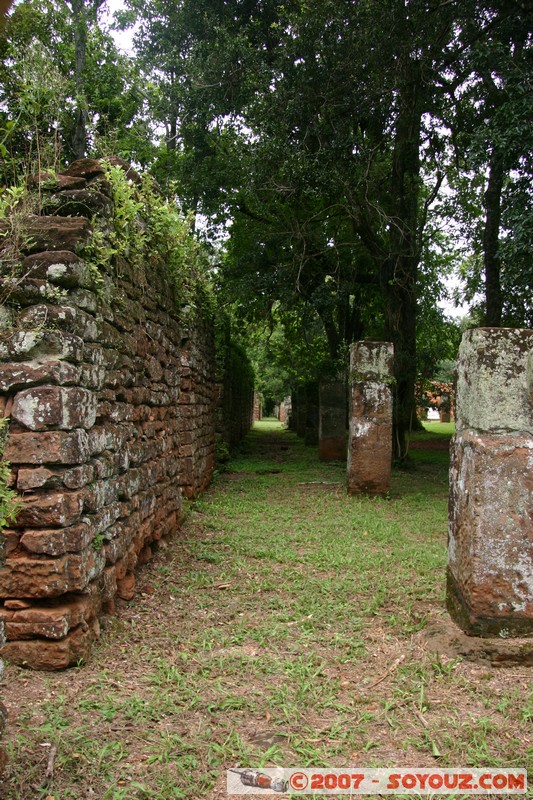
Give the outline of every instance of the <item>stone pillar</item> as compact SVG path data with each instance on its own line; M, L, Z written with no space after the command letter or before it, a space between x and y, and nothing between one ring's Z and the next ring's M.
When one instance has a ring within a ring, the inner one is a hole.
M344 376L340 375L335 378L324 378L320 381L319 394L320 419L319 424L319 457L321 461L346 460L347 448L347 400L346 381Z
M447 606L454 621L470 635L533 635L533 330L479 328L466 331L460 346L457 379L456 404L456 434L451 445Z
M282 401L280 405L279 416L279 421L284 424L288 423L291 410L291 397L287 395Z
M350 354L350 421L347 472L347 489L349 494L385 495L389 491L392 454L392 384L394 350L392 343L362 341L352 344Z
M306 408L305 431L305 444L308 446L316 446L319 442L319 387L317 382L307 383L305 388L306 394Z
M295 429L298 436L304 439L306 431L307 408L306 391L304 386L299 386L296 393L297 400L296 411L296 427Z
M254 391L253 398L253 422L262 420L262 408L261 397L260 392Z
M288 415L287 424L290 431L296 432L297 412L297 393L295 389L290 396L290 407L288 411Z

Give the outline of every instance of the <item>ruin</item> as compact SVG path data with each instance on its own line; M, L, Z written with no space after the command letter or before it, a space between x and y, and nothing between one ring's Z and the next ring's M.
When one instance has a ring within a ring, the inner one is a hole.
M467 633L480 636L516 636L533 634L533 552L532 529L533 507L533 330L478 328L465 332L460 346L457 376L456 409L456 434L451 445L447 605L452 618Z
M384 495L389 491L392 454L392 393L394 349L392 343L365 341L361 341L351 345L349 381L350 395L350 419L347 470L347 488L348 494Z
M87 159L70 166L64 181L59 179L44 206L56 213L27 221L31 234L21 252L23 279L15 284L4 309L7 322L0 346L0 403L10 422L4 457L11 464L13 485L21 496L22 506L12 527L4 528L5 562L0 571L1 619L8 640L0 652L11 661L41 669L61 669L84 658L99 632L99 615L113 611L116 596L128 601L135 595L135 568L149 559L159 540L179 528L183 498L194 497L209 484L214 468L216 404L222 405L221 417L234 439L248 430L252 415L253 379L234 352L218 360L228 368L217 376L213 323L199 296L193 317L176 294L176 287L157 263L133 264L123 258L98 270L91 269L82 254L95 224L84 217L60 215L84 208L105 221L113 211L101 163ZM73 175L85 188L73 190L69 188Z
M324 378L320 381L319 390L319 406L320 410L319 433L319 458L323 461L345 460L347 448L347 392L346 381L343 375L331 378Z

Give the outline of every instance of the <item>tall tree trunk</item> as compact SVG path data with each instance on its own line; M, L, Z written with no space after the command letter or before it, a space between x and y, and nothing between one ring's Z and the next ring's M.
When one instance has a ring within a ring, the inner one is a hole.
M87 55L87 20L84 5L84 0L71 0L73 19L75 52L74 67L74 77L76 105L74 131L72 137L72 146L73 154L76 159L82 158L86 155L87 139L87 108L85 92L85 75Z
M488 183L484 198L485 214L485 223L483 237L486 306L485 315L485 326L490 327L500 327L502 316L502 296L500 278L499 238L501 219L501 196L504 178L504 169L503 156L495 147L489 164Z
M385 309L385 338L395 345L395 372L396 386L394 412L394 456L403 461L407 452L407 436L415 419L416 345L416 321L417 311L416 288L419 259L418 240L418 217L420 186L420 148L422 109L422 80L420 64L406 55L401 77L398 96L398 112L394 142L391 189L390 251L382 266L381 280Z

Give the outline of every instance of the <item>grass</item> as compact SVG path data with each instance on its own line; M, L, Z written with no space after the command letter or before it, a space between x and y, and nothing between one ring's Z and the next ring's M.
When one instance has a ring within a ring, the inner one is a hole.
M8 667L3 692L12 713L9 733L10 763L0 798L7 800L91 798L95 800L214 800L225 797L225 769L230 766L526 766L531 757L532 695L523 669L496 670L434 654L425 644L425 627L446 614L443 608L446 549L449 426L433 423L413 440L412 470L394 471L389 499L346 496L344 465L319 463L316 448L307 448L276 422L264 420L249 434L239 455L202 498L193 502L184 528L139 574L140 593L132 603L119 606L89 663L64 673L46 675ZM53 778L46 783L45 772L52 748L56 748Z

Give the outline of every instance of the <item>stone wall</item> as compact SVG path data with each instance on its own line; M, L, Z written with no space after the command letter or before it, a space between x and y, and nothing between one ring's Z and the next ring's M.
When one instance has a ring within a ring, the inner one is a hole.
M5 708L2 703L2 695L1 686L3 677L4 665L2 659L0 659L0 777L1 777L5 764L6 757L5 752L2 746L2 740L4 732L6 719L6 713ZM0 617L0 647L5 643L5 628L3 620ZM0 568L2 567L4 559L2 544L0 541Z
M7 641L1 652L11 661L43 669L63 668L83 658L99 630L99 614L113 611L115 596L131 600L135 591L135 566L149 559L156 541L178 528L183 495L193 496L208 484L214 467L215 427L215 363L212 324L198 312L194 322L185 323L174 288L161 269L147 263L134 267L123 259L104 268L100 280L79 255L91 234L91 224L86 217L60 216L84 209L108 217L112 209L101 165L86 159L73 165L64 176L46 182L49 200L43 206L55 214L28 219L21 253L23 278L13 282L2 315L5 329L0 344L0 408L11 418L5 456L12 464L13 485L24 501L15 526L2 532L7 561L0 571L0 623L5 622Z

